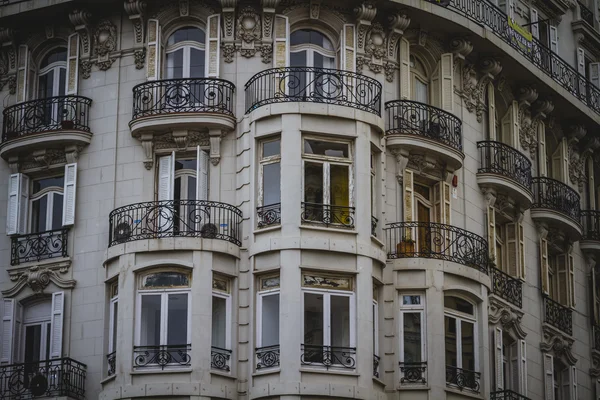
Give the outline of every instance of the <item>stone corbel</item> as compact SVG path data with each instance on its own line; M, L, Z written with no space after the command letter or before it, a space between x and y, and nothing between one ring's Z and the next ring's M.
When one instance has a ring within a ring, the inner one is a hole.
M81 153L82 147L80 146L73 145L69 145L65 147L65 154L66 162L70 164L71 163L76 163L79 157L80 151Z
M223 60L227 63L233 62L233 57L235 53L235 11L237 4L237 0L221 0L223 27L223 34L221 48L222 46Z
M519 339L525 339L527 333L521 325L522 318L523 314L521 310L515 309L502 301L494 297L490 297L489 307L488 311L489 317L489 322L494 325L499 323L502 326L503 330L512 330Z
M79 34L81 42L80 55L80 60L88 60L91 56L91 42L92 38L91 29L91 13L86 10L80 9L76 9L69 14L69 18L75 29Z
M19 157L17 156L10 156L8 160L9 168L12 174L17 173L18 173L20 169L19 167L20 167Z
M367 40L367 31L371 28L371 24L377 13L377 9L374 3L370 1L364 1L354 9L354 13L356 18L357 32L357 46L356 51L360 54L364 54Z
M0 28L0 43L2 47L1 51L5 56L0 58L0 79L6 77L8 78L8 75L16 74L17 68L17 51L16 44L14 40L14 33L12 29L8 28Z
M592 350L592 366L589 371L590 375L594 378L596 378L600 377L600 353L596 350Z
M176 147L176 151L183 151L187 150L189 141L189 134L188 130L173 130L172 135L172 137L175 143Z
M48 286L50 282L63 289L69 289L75 287L76 281L62 278L59 273L65 273L68 269L68 263L63 263L50 266L33 266L28 269L15 272L10 274L11 280L16 282L12 288L2 291L2 295L8 298L13 297L19 293L26 286L30 288L34 293L38 294L43 293L44 289Z
M548 228L547 224L543 223L536 223L536 228L538 235L540 238L541 239L546 239L548 236Z
M537 99L539 95L538 94L537 89L530 85L526 85L519 88L518 92L518 96L519 108L524 107L530 107Z
M142 0L125 0L124 4L124 8L129 18L133 25L134 35L134 58L136 69L142 69L144 65L146 53L146 49L144 45L145 11L147 6L146 2Z
M263 63L268 64L272 62L273 44L273 31L276 9L280 0L261 0L262 10L262 45L260 49L262 61Z
M153 133L143 133L140 138L141 142L145 155L144 165L147 171L148 170L152 169L154 161L154 154L153 150L154 146L154 137Z
M491 188L485 188L483 191L485 200L487 205L487 207L494 207L495 204L497 199L497 195L495 190Z
M410 24L410 18L402 9L400 11L388 17L388 29L386 41L386 48L387 58L384 62L383 68L386 79L389 82L393 82L395 74L398 69L398 50L399 48L398 43L399 41Z
M50 159L49 158L49 154L47 154L47 149L42 149L35 150L32 154L33 158L40 168L48 168Z
M540 349L546 353L553 352L555 356L562 358L569 365L576 365L577 359L574 355L572 350L573 340L565 336L546 325L543 325L543 340L540 344Z
M469 112L476 112L477 121L481 123L483 119L483 113L486 107L485 99L485 95L488 83L496 78L502 70L502 66L499 60L493 57L486 57L481 60L477 66L463 62L462 77L462 84L461 95ZM456 43L456 51L460 50L463 54L467 52L470 47L468 43Z
M209 158L213 166L217 166L219 164L221 156L220 148L222 132L219 130L209 130L210 150Z
M402 185L403 179L403 175L409 161L408 154L398 149L392 149L391 152L394 157L395 157L396 161L396 178L399 184Z

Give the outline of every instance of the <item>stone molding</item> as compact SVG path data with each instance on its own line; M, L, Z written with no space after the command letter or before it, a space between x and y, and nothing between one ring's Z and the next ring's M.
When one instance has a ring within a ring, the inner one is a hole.
M525 339L527 334L523 328L521 322L524 314L523 311L511 305L499 298L493 295L492 294L489 298L488 314L489 312L489 323L493 325L500 324L503 330L512 332L517 339Z
M575 365L578 359L574 356L572 347L574 342L574 339L566 335L545 323L544 322L542 327L543 335L543 339L540 345L541 351L545 353L553 353L555 357L562 359L567 365Z
M65 164L77 162L79 155L83 149L83 145L67 145L67 146L56 148L47 148L37 149L31 152L23 153L16 156L9 157L8 162L11 173L30 173L63 167Z
M477 65L467 62L464 58L472 49L472 44L467 40L463 38L457 38L451 41L451 48L456 56L455 63L460 62L461 56L463 57L461 74L462 82L462 88L455 87L455 91L463 100L468 112L476 113L477 120L480 124L483 120L483 113L487 107L485 100L485 94L488 83L494 81L498 75L502 70L502 65L499 60L493 57L487 57L482 59ZM455 69L459 66L456 64Z
M12 287L6 290L2 291L2 295L8 298L13 297L22 291L25 287L29 287L34 293L41 294L50 282L63 289L70 289L76 286L76 280L66 279L61 276L67 273L70 267L71 261L62 261L54 262L41 265L36 265L24 268L20 268L9 271L10 280L16 283Z

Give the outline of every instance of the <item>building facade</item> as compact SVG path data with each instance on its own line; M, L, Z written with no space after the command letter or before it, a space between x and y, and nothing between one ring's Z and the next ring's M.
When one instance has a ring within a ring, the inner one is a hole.
M3 102L0 172L0 225L7 228L1 239L0 399L58 398L115 400L139 398L207 400L212 399L418 399L573 400L600 399L600 266L595 266L600 246L600 116L600 10L595 0L434 0L346 1L296 0L62 0L6 0L0 3L0 96Z

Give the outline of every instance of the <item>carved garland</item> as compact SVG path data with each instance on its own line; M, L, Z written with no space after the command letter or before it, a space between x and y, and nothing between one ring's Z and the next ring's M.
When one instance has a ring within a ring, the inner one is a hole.
M59 274L65 274L68 270L69 266L68 262L51 266L33 266L26 270L21 270L10 274L11 281L16 282L12 288L2 291L3 297L13 297L20 292L23 288L27 286L36 294L43 293L44 289L52 282L57 286L64 289L72 288L76 285L76 280L66 279L62 278Z

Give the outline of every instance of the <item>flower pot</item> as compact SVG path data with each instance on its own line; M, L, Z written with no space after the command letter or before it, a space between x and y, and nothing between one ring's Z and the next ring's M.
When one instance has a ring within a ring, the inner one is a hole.
M414 253L414 242L404 241L397 243L397 254L410 254Z
M61 120L61 125L62 129L73 129L74 125L74 122L70 120L63 120L62 122Z

